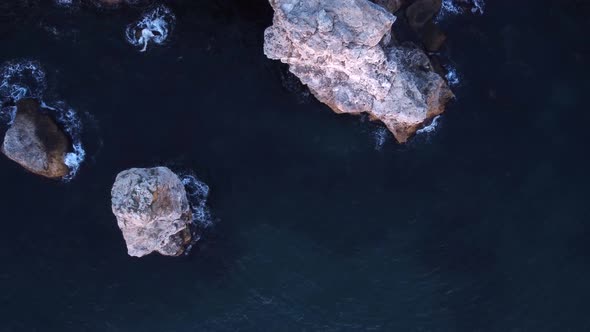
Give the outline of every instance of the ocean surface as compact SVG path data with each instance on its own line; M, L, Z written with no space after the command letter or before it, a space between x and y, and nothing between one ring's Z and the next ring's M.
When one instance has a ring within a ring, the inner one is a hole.
M483 13L446 14L438 19L450 37L442 57L455 69L457 98L434 127L400 146L382 126L360 117L337 115L300 88L280 63L266 59L262 51L263 30L272 23L272 11L266 0L162 1L172 13L164 42L132 45L125 32L129 25L138 23L157 3L133 5L115 10L99 9L74 1L7 1L0 3L0 66L5 70L29 63L37 69L10 77L0 96L21 93L40 96L65 116L71 108L72 126L81 145L71 163L83 162L69 181L57 182L34 176L6 158L0 158L1 207L0 256L0 328L1 332L56 331L170 332L211 331L590 331L590 203L589 113L590 4L583 0L488 0ZM179 172L194 174L211 188L208 203L214 223L188 256L173 258L153 255L139 259L127 256L125 243L110 208L110 190L117 173L127 168L165 165ZM2 112L6 124L10 119L10 104Z

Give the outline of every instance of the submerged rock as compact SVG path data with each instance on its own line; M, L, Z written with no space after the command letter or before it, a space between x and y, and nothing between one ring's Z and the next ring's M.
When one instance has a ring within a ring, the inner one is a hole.
M33 173L50 178L61 178L67 175L71 171L66 164L65 159L69 144L69 140L65 134L58 126L54 120L47 114L42 113L39 102L34 99L21 99L17 103L15 116L11 127L7 130L2 147L2 152L9 158Z
M192 213L184 186L180 178L167 167L156 167L154 168L135 168L124 171L118 174L112 189L112 210L115 215L126 242L129 255L139 257L155 252L169 256L179 256L190 246L192 236L191 233Z
M300 79L320 101L326 104L336 112L353 114L368 113L372 119L382 121L400 142L404 142L426 122L444 111L445 104L453 95L444 79L433 71L425 52L413 47L399 46L385 47L381 41L389 37L395 17L380 6L365 0L270 0L274 13L273 25L265 31L264 51L268 58L279 60L290 65L290 71Z

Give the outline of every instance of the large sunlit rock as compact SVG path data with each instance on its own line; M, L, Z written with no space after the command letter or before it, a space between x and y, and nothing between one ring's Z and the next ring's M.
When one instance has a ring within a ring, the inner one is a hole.
M326 104L338 113L360 114L366 112L372 119L382 121L400 142L404 142L419 129L444 110L445 105L453 95L444 79L434 72L429 60L422 50L413 47L399 46L384 47L381 41L389 38L395 17L383 8L367 0L270 0L274 12L273 25L265 30L264 51L267 57L289 64L290 71L298 77L320 101Z
M178 176L166 167L156 167L154 168L135 168L124 171L118 174L112 189L112 210L115 215L126 242L129 255L139 257L155 252L169 256L179 256L190 246L192 215L184 185Z

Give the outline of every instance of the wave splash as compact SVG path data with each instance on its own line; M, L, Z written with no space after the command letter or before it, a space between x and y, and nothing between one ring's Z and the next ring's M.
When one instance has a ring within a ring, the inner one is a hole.
M64 181L70 181L77 173L82 163L85 159L86 153L81 140L82 126L82 122L78 113L64 102L60 101L48 104L44 100L44 94L47 86L46 81L46 73L38 62L29 60L21 60L23 61L7 62L0 69L0 99L2 106L0 109L0 119L5 123L10 125L14 120L16 113L16 102L24 98L34 98L39 100L42 108L50 112L59 125L61 126L69 137L72 143L71 152L68 152L64 158L64 162L70 169L70 173L64 177Z
M195 175L190 174L180 176L182 182L186 190L192 212L193 221L198 227L207 228L213 225L213 219L210 211L206 204L209 193L209 186L200 180Z
M152 42L160 45L164 43L167 39L175 21L175 17L171 10L166 7L161 5L143 14L143 16L141 20L128 26L126 30L126 38L129 43L135 46L142 47L140 52L145 52L147 49L148 43Z
M460 77L457 70L454 66L450 65L446 65L445 68L447 72L445 76L446 79L448 83L451 87L460 85L461 80L460 82Z
M429 125L422 128L416 131L416 134L431 133L435 131L438 126L438 120L440 119L440 115L438 115L434 117L432 121Z
M64 158L64 162L70 168L70 173L63 179L68 182L74 178L86 156L86 152L82 145L81 135L83 127L81 119L78 113L72 108L62 101L58 101L52 106L51 106L42 101L41 106L46 109L51 110L53 116L56 120L63 128L71 140L72 142L72 151L67 153Z
M11 99L15 101L24 98L40 98L46 89L46 76L39 63L35 61L28 60L24 60L19 62L8 62L0 68L0 73L1 77L0 84L0 96L2 100Z
M465 14L467 10L474 14L484 15L485 4L484 0L470 0L466 1L450 0L443 0L441 9L438 15L436 20L440 21L447 17L451 16L455 16Z
M205 230L213 225L214 221L210 211L206 204L209 193L209 186L198 179L195 175L189 174L179 174L181 181L184 185L192 214L192 221L194 226L191 231L192 235L192 240L185 251L185 255L188 255L194 245L201 240L201 238Z

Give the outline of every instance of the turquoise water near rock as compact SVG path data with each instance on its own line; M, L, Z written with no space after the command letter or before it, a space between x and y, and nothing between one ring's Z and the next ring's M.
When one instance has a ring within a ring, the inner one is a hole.
M85 159L75 177L69 182L53 182L29 174L5 158L0 158L0 181L3 185L0 242L0 331L549 331L589 331L588 305L590 268L588 178L586 93L589 89L588 5L583 1L487 1L483 15L448 16L441 23L449 37L444 55L456 70L461 82L454 87L457 97L434 129L401 146L379 125L357 117L339 115L296 88L286 88L285 68L262 54L262 31L271 24L272 12L266 1L166 1L175 17L174 27L163 45L149 44L145 53L127 42L125 31L156 3L112 10L96 9L86 5L59 6L52 2L0 5L0 63L28 60L39 62L45 74L45 101L64 101L80 115ZM176 258L153 256L136 259L127 256L125 244L110 209L110 189L117 173L126 168L165 165L182 173L195 175L210 187L208 205L217 222L188 256Z

